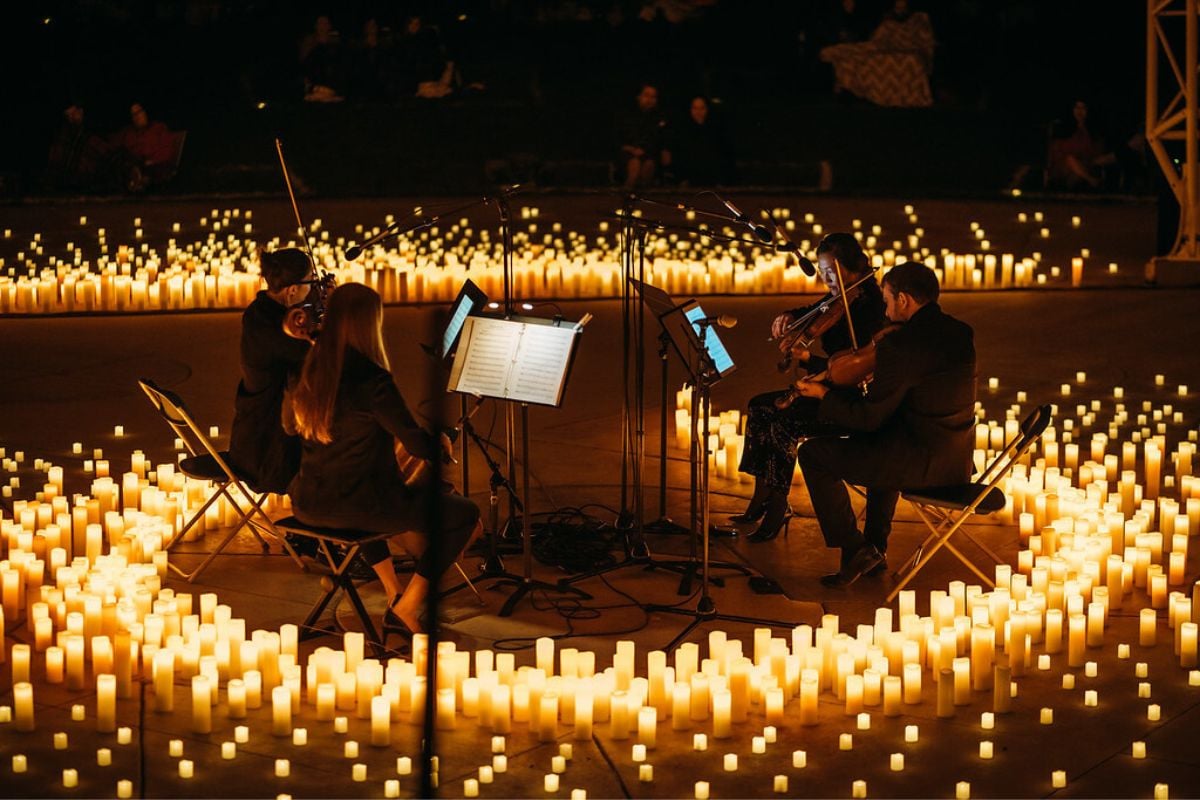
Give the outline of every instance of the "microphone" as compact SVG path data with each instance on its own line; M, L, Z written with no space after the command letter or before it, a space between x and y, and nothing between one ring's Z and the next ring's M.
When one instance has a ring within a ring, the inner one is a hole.
M765 243L770 243L773 238L771 231L765 226L755 222L750 218L742 213L730 200L723 198L719 198L723 204L734 217L736 221L748 227L750 231L754 233L759 240Z
M357 259L361 253L363 248L358 245L353 245L344 252L346 260L353 261Z
M797 258L799 265L806 276L811 277L816 274L816 270L815 266L811 260L804 256L797 254Z
M730 315L711 315L698 320L694 320L695 324L720 327L725 328L735 328L738 322L737 317Z

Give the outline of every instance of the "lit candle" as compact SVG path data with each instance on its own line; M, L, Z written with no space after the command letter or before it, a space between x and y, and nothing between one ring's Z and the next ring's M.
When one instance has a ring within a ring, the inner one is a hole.
M13 722L15 730L23 732L34 731L35 725L33 694L33 685L28 682L14 683L13 690L13 705L14 709Z
M276 686L271 690L272 706L272 735L279 737L290 737L292 730L292 703L291 690L285 686Z
M116 676L111 674L101 674L96 676L97 696L96 731L103 733L110 733L116 730Z

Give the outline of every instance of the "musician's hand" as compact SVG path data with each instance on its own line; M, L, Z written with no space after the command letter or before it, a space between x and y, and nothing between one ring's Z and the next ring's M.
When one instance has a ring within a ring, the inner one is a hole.
M811 358L811 351L806 348L793 348L791 352L792 358L801 363L807 364Z
M785 333L786 329L794 320L793 316L786 312L779 315L773 320L771 328L771 336L774 338L781 338Z
M795 382L793 386L797 394L806 397L812 397L817 399L821 399L828 393L829 389L824 383L820 382L824 377L826 373L822 372L817 374L811 375Z

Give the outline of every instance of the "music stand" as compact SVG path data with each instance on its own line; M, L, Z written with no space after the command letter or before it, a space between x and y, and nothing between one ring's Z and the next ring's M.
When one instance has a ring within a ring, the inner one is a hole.
M510 440L515 426L513 419L515 407L520 405L522 436L522 497L529 503L529 441L528 408L530 404L557 407L561 404L582 328L580 324L529 317L492 318L467 316L465 320L450 376L449 391L505 401ZM532 540L529 516L510 484L499 472L498 465L485 454L493 471L493 483L508 490L509 496L521 511L523 574L518 575L501 571L484 571L483 577L496 579L492 586L507 582L516 586L499 613L499 617L510 616L516 604L533 589L573 594L584 599L591 599L591 595L577 588L536 581L532 577ZM491 507L494 523L497 515L494 487Z
M693 531L698 520L702 554L700 561L701 577L701 594L695 610L672 605L652 604L645 606L647 612L659 612L691 616L692 620L664 649L671 650L700 624L713 620L720 620L775 627L789 627L792 623L782 621L719 614L709 592L710 550L709 467L708 449L710 400L711 386L733 370L735 366L716 333L710 330L711 322L697 301L689 300L660 317L659 321L689 373L694 389L692 398L691 459L693 473L699 469L699 481L693 480L693 490L699 499L699 513L693 512ZM716 562L720 565L741 569L744 575L751 571L740 565Z

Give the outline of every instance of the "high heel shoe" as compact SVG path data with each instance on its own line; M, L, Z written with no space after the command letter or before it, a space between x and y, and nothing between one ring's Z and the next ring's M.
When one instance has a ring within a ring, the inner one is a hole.
M395 595L390 600L382 619L382 634L385 639L391 634L397 634L407 639L411 640L414 633L407 623L395 613L392 609L399 600L402 595Z
M776 538L782 528L786 539L790 526L790 522L795 514L787 502L786 495L780 495L768 502L764 518L757 529L745 539L750 542L765 542Z
M759 521L767 511L767 502L770 493L766 486L756 484L755 490L745 510L738 514L730 515L727 519L736 524L750 523Z

